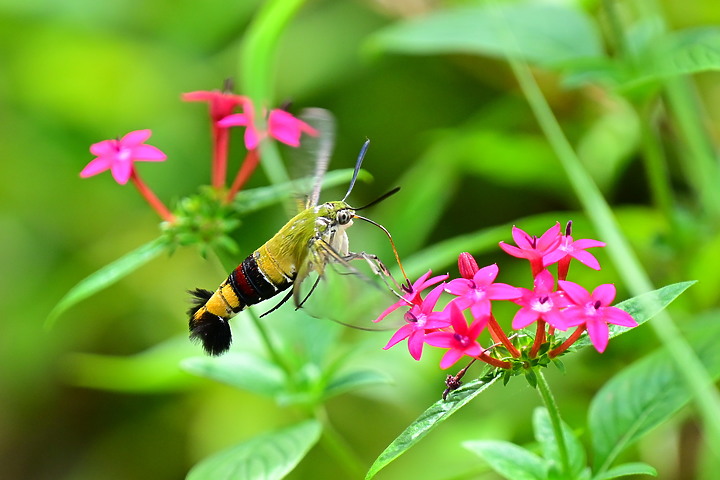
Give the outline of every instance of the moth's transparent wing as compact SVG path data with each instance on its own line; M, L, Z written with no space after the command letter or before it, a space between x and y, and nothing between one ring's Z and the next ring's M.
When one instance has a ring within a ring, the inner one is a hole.
M325 318L355 328L369 330L388 330L396 328L403 323L403 314L407 309L397 309L379 323L374 322L382 313L399 300L399 292L394 280L382 263L372 255L358 254L351 258L343 258L326 245L317 249L324 260L320 268L312 268L295 286L293 306L301 308L307 313L317 318Z
M335 132L335 120L331 113L327 110L316 108L304 109L298 117L317 131L317 135L304 135L300 147L291 151L291 164L289 169L292 178L297 180L296 197L301 208L307 208L318 204L324 175L326 173L334 146Z

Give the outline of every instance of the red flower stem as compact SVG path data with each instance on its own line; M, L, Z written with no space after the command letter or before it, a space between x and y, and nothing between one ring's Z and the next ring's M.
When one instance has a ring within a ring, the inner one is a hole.
M553 335L555 331L555 327L552 326L548 326L548 330L547 334L548 336L552 336Z
M476 358L498 368L510 369L512 365L510 362L505 361L497 359L483 352L479 355Z
M490 315L488 325L491 337L495 343L502 343L514 358L519 358L521 354L518 349L514 346L500 326L494 317L494 315Z
M225 186L227 167L228 144L229 136L229 129L225 128L221 128L214 125L213 128L213 152L212 175L212 184L215 189L221 189Z
M167 208L152 191L139 177L135 169L133 167L130 178L133 183L141 194L155 211L159 214L162 219L168 222L174 222L175 218Z
M242 164L226 198L226 203L230 203L248 180L259 163L260 158L256 149L252 150L249 150Z
M549 352L549 357L553 358L561 354L567 350L572 344L576 342L579 338L585 331L585 325L581 325L574 331L572 335L565 340L562 344Z
M546 322L542 320L538 320L537 322L536 337L530 352L530 357L535 358L541 346L545 341L545 328Z

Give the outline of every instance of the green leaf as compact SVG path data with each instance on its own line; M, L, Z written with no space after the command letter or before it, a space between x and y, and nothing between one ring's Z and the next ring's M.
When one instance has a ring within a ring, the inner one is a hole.
M392 383L392 378L386 374L376 370L366 369L359 369L342 373L331 379L324 392L324 398L326 399L354 390L367 386L374 385L387 384Z
M478 455L496 472L508 480L546 480L546 468L543 459L531 452L519 446L508 442L489 440L463 441L463 447Z
M193 357L185 359L180 364L183 369L193 374L221 382L239 389L245 390L269 397L276 398L286 390L286 376L281 368L265 359L254 354L243 352L230 352L220 357Z
M659 312L665 308L696 281L688 281L672 284L650 292L631 298L620 303L615 306L629 313L638 324L640 325L646 322ZM611 339L630 330L633 327L626 327L615 325L609 325ZM591 345L590 339L585 335L578 340L569 350L574 351L587 346Z
M187 480L269 480L280 479L291 472L318 440L321 432L321 424L314 420L308 420L299 424L280 430L259 436L215 454L203 460L192 468L187 476Z
M595 471L601 473L607 470L618 455L626 448L654 428L667 420L690 400L691 392L686 386L683 375L666 350L662 349L631 365L606 383L593 399L588 414L595 460ZM711 322L707 322L689 337L691 345L714 381L720 378L720 351L717 347L717 340L720 336L720 323L717 318L720 314L715 313Z
M395 25L380 32L373 40L371 47L412 54L471 53L503 58L509 53L513 53L529 62L544 66L556 65L575 60L602 56L601 41L597 30L591 18L579 10L559 5L523 3L525 4L487 5L456 8L434 13L430 15ZM512 32L516 45L511 49L508 45L508 31Z
M541 447L544 459L551 462L551 466L557 470L562 468L562 463L558 446L547 409L543 408L536 408L533 415L533 427L535 439ZM564 442L567 453L570 470L569 478L581 478L581 475L586 466L586 457L584 449L582 445L571 429L563 422L562 425Z
M447 400L439 400L425 411L396 438L380 455L371 466L365 478L368 480L372 478L382 469L416 444L438 425L464 406L500 378L500 374L490 374L482 378L469 382L448 395Z
M593 477L593 480L609 480L615 478L626 476L640 475L657 476L657 470L651 466L644 463L636 462L638 463L629 463L620 465L612 468L606 472Z
M138 354L127 356L116 356L87 353L70 353L63 357L61 365L63 379L70 384L82 387L129 393L155 393L182 390L196 384L198 380L177 368L178 361L196 349L184 336L174 337Z
M155 258L168 246L164 237L160 237L126 254L120 258L96 271L71 288L56 305L50 313L45 323L46 328L51 327L60 315L76 304L113 284Z
M650 51L643 56L645 60L641 68L642 80L652 80L707 71L720 69L720 27L701 27L679 31L667 35L649 45Z

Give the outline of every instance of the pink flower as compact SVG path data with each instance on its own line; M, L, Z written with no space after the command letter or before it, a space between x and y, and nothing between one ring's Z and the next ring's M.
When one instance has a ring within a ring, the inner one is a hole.
M440 367L445 369L451 366L464 356L477 357L484 351L477 339L487 323L487 317L475 320L469 326L462 312L454 302L451 302L444 312L449 318L452 329L452 331L438 331L425 334L425 343L440 348L449 348L441 360Z
M512 236L517 246L513 246L499 241L499 246L507 253L515 257L528 259L531 265L533 276L535 276L543 270L543 258L553 252L559 247L561 240L560 230L561 226L557 223L545 232L541 237L531 236L522 230L514 226L512 230Z
M604 247L606 244L600 241L591 239L582 239L574 241L571 235L562 235L560 243L556 249L543 257L543 266L546 267L555 263L565 260L569 261L571 257L577 260L581 263L595 270L600 270L600 264L594 256L585 250L589 248L598 247Z
M397 309L403 307L417 305L422 305L422 300L420 294L424 289L443 281L449 277L447 274L438 276L428 279L431 274L431 270L430 270L419 278L402 297L403 298L389 307L383 312L380 315L374 322L378 322L384 319L388 315Z
M408 349L412 357L416 360L420 360L422 354L422 350L426 333L449 326L450 322L442 312L432 312L440 296L443 292L444 285L437 285L420 304L414 304L411 308L405 315L405 319L408 323L402 326L392 337L384 349L388 349L395 345L406 338L408 339Z
M232 114L233 110L238 106L248 101L247 97L237 95L218 91L196 91L183 94L181 98L185 101L199 101L208 102L211 121L213 145L212 178L212 184L215 188L220 189L225 185L227 166L227 160L229 145L229 129L218 125L218 121Z
M120 139L105 140L91 145L90 152L97 157L84 168L80 174L83 179L110 169L115 180L122 185L126 184L134 171L134 161L162 161L166 160L166 155L156 147L143 144L151 135L151 130L145 129L130 132Z
M209 103L210 116L214 124L218 121L232 114L235 107L248 101L247 97L215 90L216 91L195 91L182 94L182 100L192 102L199 101Z
M558 281L566 296L572 303L564 312L565 321L567 326L576 326L585 325L591 341L598 352L603 353L609 341L609 332L608 323L627 327L634 327L638 324L628 313L616 307L609 306L615 298L616 290L613 284L603 284L594 289L592 294L578 284L566 281Z
M562 308L567 306L567 302L560 293L554 291L554 277L545 269L535 277L533 290L522 288L518 289L524 292L521 297L514 302L523 307L514 316L512 324L512 329L521 329L540 319L546 322L557 329L564 330L568 328Z
M512 300L521 296L522 292L519 288L501 283L493 283L498 274L498 266L494 264L477 270L471 279L461 278L450 281L445 287L445 291L459 297L453 301L461 310L470 309L473 317L478 318L489 316L491 312L491 305L490 300Z
M247 150L252 150L256 149L262 139L268 135L283 143L295 147L299 147L301 134L305 133L312 136L317 136L319 132L306 123L283 110L277 109L273 109L269 114L267 124L267 131L259 131L255 125L254 114L254 108L251 101L244 102L244 112L230 115L217 122L220 127L241 126L246 126L244 139Z

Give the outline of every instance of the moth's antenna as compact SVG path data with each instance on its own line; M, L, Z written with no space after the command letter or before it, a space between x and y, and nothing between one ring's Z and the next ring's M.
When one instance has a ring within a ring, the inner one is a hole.
M365 155L369 145L370 141L368 138L363 145L360 152L358 157L353 175L348 190L346 194L342 200L343 202L347 199L351 192L353 188L355 183Z
M355 211L368 208L384 200L398 192L401 188L398 186L389 191L378 198L365 205L361 207L353 208Z

